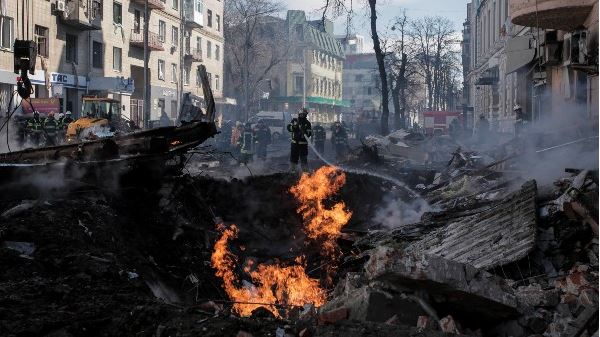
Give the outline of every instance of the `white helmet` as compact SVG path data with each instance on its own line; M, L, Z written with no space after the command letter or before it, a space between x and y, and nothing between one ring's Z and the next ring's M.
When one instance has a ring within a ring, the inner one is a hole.
M71 111L66 111L66 115L69 116L72 114Z
M62 112L58 114L58 118L61 119L65 116L64 115Z
M523 108L518 104L517 104L513 107L513 111L519 110Z

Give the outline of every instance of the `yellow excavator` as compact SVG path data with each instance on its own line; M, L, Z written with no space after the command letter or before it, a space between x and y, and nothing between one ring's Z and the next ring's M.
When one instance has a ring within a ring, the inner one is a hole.
M84 96L83 99L81 117L68 125L66 134L67 142L74 142L84 140L90 140L112 136L119 127L121 122L120 105L120 101L110 98L104 98L93 96Z

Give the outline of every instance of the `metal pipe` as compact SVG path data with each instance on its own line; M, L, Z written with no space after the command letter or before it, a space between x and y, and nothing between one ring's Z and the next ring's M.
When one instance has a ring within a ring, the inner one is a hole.
M150 126L150 95L148 91L149 87L149 74L148 76L149 50L148 46L149 38L149 15L148 0L145 0L144 15L144 33L143 37L144 45L144 68L143 72L144 88L143 94L144 106L144 128L148 129Z

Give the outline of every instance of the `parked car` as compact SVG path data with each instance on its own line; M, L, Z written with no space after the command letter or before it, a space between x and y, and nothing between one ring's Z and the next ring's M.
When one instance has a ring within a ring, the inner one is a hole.
M281 139L281 137L287 134L286 126L291 120L291 116L289 112L279 111L259 111L255 116L251 117L248 121L254 125L261 119L265 125L268 126L271 132L273 141L277 141Z

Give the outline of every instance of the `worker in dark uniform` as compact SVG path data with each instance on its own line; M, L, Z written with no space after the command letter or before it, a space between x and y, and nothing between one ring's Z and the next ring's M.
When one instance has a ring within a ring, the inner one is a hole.
M59 129L59 124L55 117L55 113L51 111L48 116L44 121L43 126L46 143L45 141L46 146L52 146L57 145L57 137Z
M19 148L24 148L26 140L27 132L27 123L28 125L27 119L20 117L18 117L14 120L16 121L17 133L17 141Z
M302 171L306 171L307 169L308 143L307 138L312 136L312 127L307 118L308 112L306 108L302 108L298 114L298 118L293 118L291 122L287 125L287 129L291 134L290 168L290 172L296 172L298 162L300 162Z
M324 154L325 153L324 149L326 138L326 130L318 123L317 123L314 128L314 140L315 148L320 154Z
M58 134L59 142L62 143L66 141L66 134L68 127L68 125L74 121L72 117L72 113L68 110L65 115L60 118L59 117L58 123L59 121L59 132Z
M458 118L454 118L449 125L448 131L451 138L455 140L456 140L460 137L461 131L461 126Z
M240 158L239 160L240 164L247 164L252 161L254 153L254 143L256 139L250 123L246 123L237 143L240 153Z
M269 127L265 124L263 120L259 120L255 127L255 134L256 152L257 158L262 160L266 160L267 156L267 147L272 141L272 136Z
M31 143L35 147L39 146L40 139L43 132L43 120L40 116L38 111L34 111L32 118L28 120L27 125L27 129Z
M523 111L521 106L517 104L517 105L514 106L513 110L515 114L515 136L519 136L524 130L527 127L528 119L526 115Z
M348 145L348 138L346 130L340 122L335 122L333 126L332 134L331 139L332 144L335 148L336 160L342 160L345 156Z

